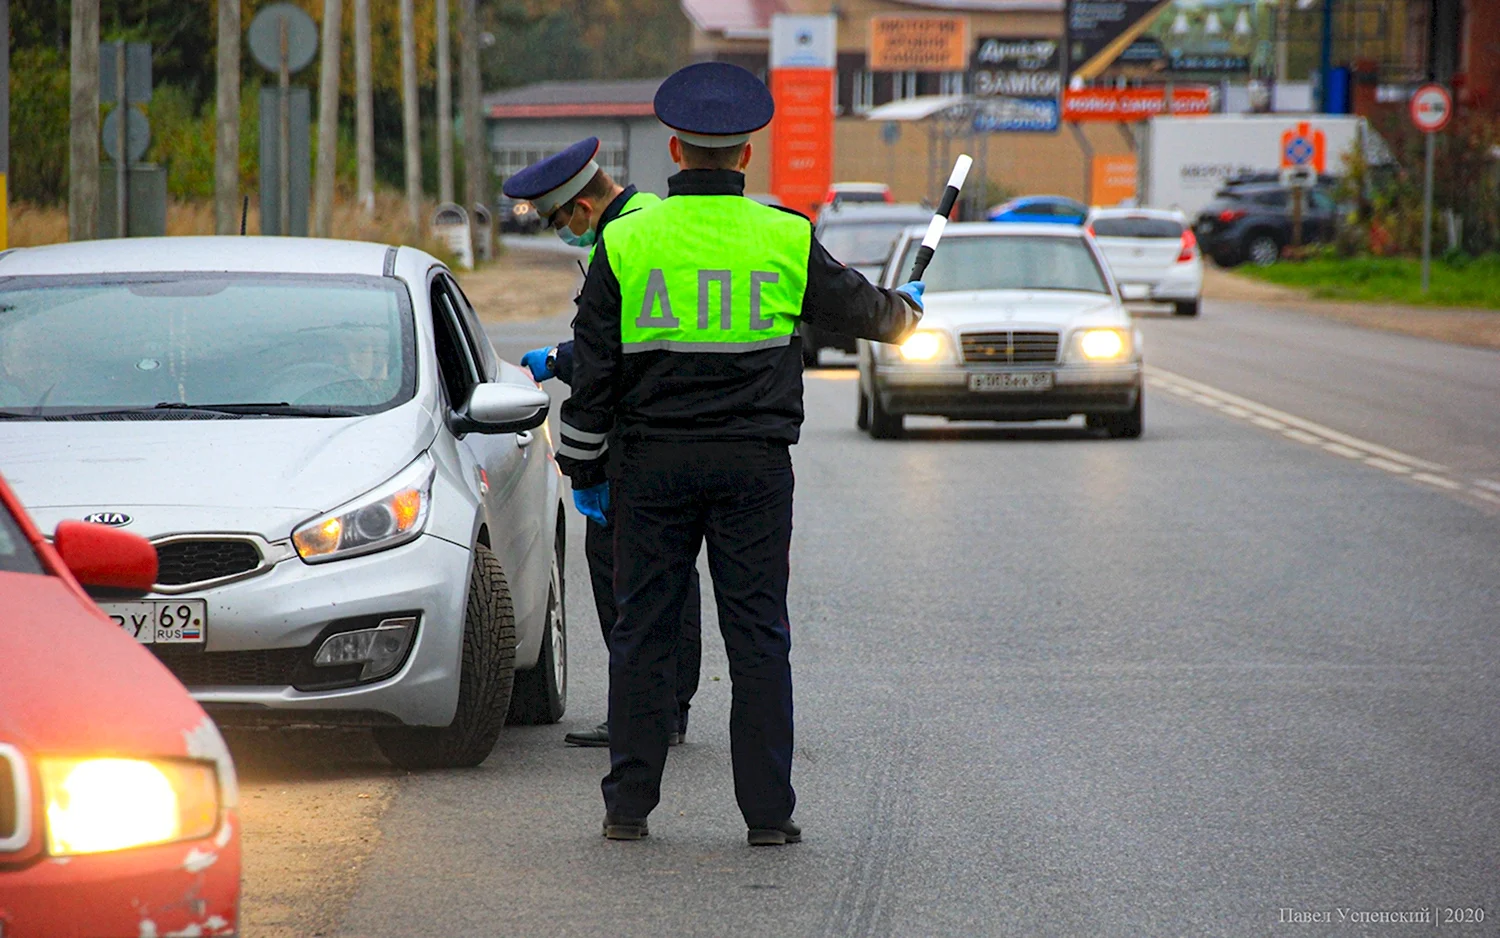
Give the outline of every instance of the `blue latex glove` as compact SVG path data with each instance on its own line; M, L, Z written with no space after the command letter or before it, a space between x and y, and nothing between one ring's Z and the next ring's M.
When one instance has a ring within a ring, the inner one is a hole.
M529 369L534 379L539 383L555 376L555 372L548 366L547 358L553 347L544 347L529 351L523 355L520 362L522 366Z
M919 311L924 309L923 296L925 289L925 283L922 281L909 281L896 288L896 292L900 293L908 297L914 301L916 307Z
M603 526L607 524L606 516L609 506L609 484L605 482L593 487L573 491L573 497L575 506L579 512L592 522Z

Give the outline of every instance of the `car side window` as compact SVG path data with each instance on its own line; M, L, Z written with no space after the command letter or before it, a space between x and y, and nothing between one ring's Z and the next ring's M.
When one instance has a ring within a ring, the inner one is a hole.
M450 406L457 408L465 403L479 379L472 352L464 335L451 298L443 287L441 277L433 277L430 295L434 331L435 349L442 381Z
M1312 207L1317 210L1323 212L1330 212L1334 210L1335 206L1334 201L1330 194L1324 191L1314 189L1310 193Z
M445 275L440 278L445 284L458 312L460 320L466 331L471 345L476 350L476 358L483 380L492 381L497 379L499 357L481 323L474 308L455 279Z

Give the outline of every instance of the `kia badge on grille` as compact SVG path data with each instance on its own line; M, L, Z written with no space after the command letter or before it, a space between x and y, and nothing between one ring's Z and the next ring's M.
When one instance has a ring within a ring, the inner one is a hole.
M131 515L116 511L97 511L84 516L83 522L106 525L116 527L122 527L131 523L133 519Z

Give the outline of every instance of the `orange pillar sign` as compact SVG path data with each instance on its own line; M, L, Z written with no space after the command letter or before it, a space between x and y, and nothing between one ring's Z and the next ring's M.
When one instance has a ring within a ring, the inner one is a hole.
M776 106L771 128L770 190L784 206L815 217L833 179L834 86L836 50L836 20L831 16L775 15L772 22L769 86Z
M772 161L770 171L770 188L783 205L814 216L832 181L833 131L833 71L823 69L777 69L771 73L771 90L776 103L776 112L771 127Z

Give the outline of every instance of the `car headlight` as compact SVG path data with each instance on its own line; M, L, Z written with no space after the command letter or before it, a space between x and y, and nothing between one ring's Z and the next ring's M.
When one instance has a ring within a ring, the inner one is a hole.
M935 359L942 353L944 344L942 334L934 331L926 330L920 330L915 332L899 345L900 355L905 361L922 362L931 361Z
M530 210L530 203L515 203L512 208L513 215L518 216L525 216Z
M1085 358L1093 361L1116 360L1124 357L1129 349L1125 336L1119 331L1114 329L1091 329L1082 333L1079 339L1079 349Z
M218 825L220 805L217 775L214 764L188 761L99 758L63 759L41 759L38 766L46 812L48 851L53 857L105 852L204 837L212 833Z
M306 563L318 563L383 550L408 542L421 534L429 513L435 465L430 455L425 453L386 483L332 511L306 522L294 530L292 539L297 552Z

